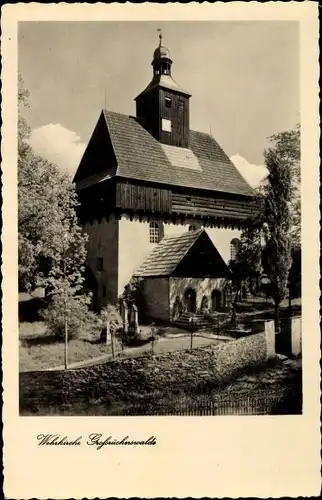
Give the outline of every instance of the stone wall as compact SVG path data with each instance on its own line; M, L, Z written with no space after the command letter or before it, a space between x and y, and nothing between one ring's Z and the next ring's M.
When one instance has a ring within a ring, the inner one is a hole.
M24 372L20 374L20 411L39 412L39 408L46 409L50 406L60 407L66 403L70 405L82 401L100 401L107 405L110 401L131 401L138 396L142 398L164 396L185 391L190 394L201 391L208 385L212 387L223 384L230 379L236 377L248 366L265 364L269 356L267 349L267 337L264 331L238 340L194 349L190 351L180 351L164 354L116 361L81 369L61 371Z

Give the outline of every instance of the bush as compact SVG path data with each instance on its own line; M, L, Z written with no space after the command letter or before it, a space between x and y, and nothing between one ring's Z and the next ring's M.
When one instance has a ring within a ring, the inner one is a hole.
M121 316L119 312L116 307L110 304L107 304L101 311L99 316L99 320L102 328L106 328L106 323L109 322L110 329L112 333L115 333L123 328L123 324Z
M97 316L89 308L91 298L89 295L67 296L67 299L62 295L58 294L53 296L51 301L47 309L41 311L40 314L45 321L47 326L47 330L53 334L57 340L63 340L65 336L65 328L67 323L68 335L68 340L82 336L91 335L94 333L98 333L100 327L100 323Z
M132 277L128 284L124 288L123 294L120 298L120 301L124 301L127 303L128 307L132 307L133 304L136 304L139 309L139 311L144 310L144 298L142 292L142 284L143 278L139 277Z

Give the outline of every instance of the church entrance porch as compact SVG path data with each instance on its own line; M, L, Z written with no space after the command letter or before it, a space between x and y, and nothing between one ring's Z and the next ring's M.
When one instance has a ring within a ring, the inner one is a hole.
M215 289L220 294L229 276L229 270L213 243L205 231L192 231L175 236L165 238L155 247L142 264L135 275L143 278L143 290L146 315L152 318L168 321L176 322L183 317L191 318L206 317L210 312L212 304L215 300L216 308L220 306L221 296L212 297L212 293Z

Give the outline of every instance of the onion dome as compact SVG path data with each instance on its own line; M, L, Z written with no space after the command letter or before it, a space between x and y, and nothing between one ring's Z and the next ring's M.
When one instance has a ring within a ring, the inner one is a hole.
M165 61L172 62L170 57L170 53L169 49L162 44L162 34L160 30L159 36L160 42L159 41L159 46L154 50L152 65L156 63L161 63L159 62Z

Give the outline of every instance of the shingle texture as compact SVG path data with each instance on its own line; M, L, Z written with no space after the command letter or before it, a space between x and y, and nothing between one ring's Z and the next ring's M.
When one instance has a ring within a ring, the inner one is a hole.
M205 230L201 230L195 231L191 231L175 236L165 237L151 252L146 258L142 265L138 268L134 274L134 276L168 276L172 273L183 258L202 233Z
M194 170L202 171L197 158L195 154L190 149L164 144L160 144L167 157L173 167L186 168Z
M109 111L104 111L104 115L116 158L117 162L116 176L145 181L150 181L177 186L189 187L250 196L254 195L254 191L247 183L212 136L208 134L194 131L190 131L190 148L199 165L200 170L189 168L183 162L182 166L172 164L162 145L133 117Z

